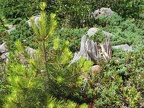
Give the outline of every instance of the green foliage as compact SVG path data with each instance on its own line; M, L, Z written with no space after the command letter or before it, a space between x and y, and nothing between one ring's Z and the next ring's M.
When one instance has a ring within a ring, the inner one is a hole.
M34 35L32 29L33 28L28 27L28 25L26 21L27 20L23 20L17 25L15 30L11 31L10 35L9 35L5 33L4 34L4 40L8 42L7 43L8 49L12 51L13 50L15 50L14 42L18 40L20 40L23 46L29 46L35 48L37 48L37 44L35 43L36 39L35 33Z
M78 107L83 108L87 108L89 107L85 104L78 105L72 101L68 100L66 101L62 101L64 100L59 101L55 98L51 97L53 98L49 98L48 102L46 103L48 103L46 107L47 108L77 108Z
M48 94L50 93L54 96L56 96L52 94L56 93L58 96L57 90L53 93L51 93L51 90L55 90L55 86L52 86L58 84L57 88L58 87L60 86L62 82L69 78L67 78L63 80L68 73L64 73L61 75L57 76L58 72L61 72L67 70L67 69L62 68L61 70L59 69L51 68L55 66L57 67L55 68L66 65L68 61L69 61L71 57L71 53L68 48L68 42L63 43L63 47L61 48L58 44L58 48L61 50L61 54L60 52L56 55L54 57L46 56L52 54L50 50L54 53L56 49L53 49L53 47L51 47L52 43L51 39L54 39L51 37L53 33L56 23L54 19L54 14L51 14L51 17L49 25L49 29L45 28L48 26L47 23L46 16L44 10L43 12L42 10L41 15L39 22L40 27L36 27L31 19L32 23L34 32L36 35L37 42L39 42L39 46L38 47L40 52L38 52L37 58L36 60L28 58L28 57L24 50L20 41L16 41L15 44L15 49L14 53L10 54L9 58L10 60L8 64L8 68L7 73L8 77L7 78L8 82L7 86L9 89L9 91L5 98L4 107L3 105L4 108L13 107L46 107L44 106L50 107L57 106L61 107L61 103L57 104L53 98L50 102L50 99L47 103L46 101L48 97L49 98ZM71 74L70 67L68 69L70 72L68 76L72 76L70 75L73 74L75 79L75 75L73 70ZM71 78L66 84L66 87L71 83L68 82L72 81L75 81ZM66 103L66 106L70 105L74 104L75 107L76 103L70 103L69 101L68 105ZM38 61L41 60L41 63L35 61ZM44 70L44 73L41 73L42 70ZM58 88L62 91L63 88ZM46 42L50 43L50 45L46 43ZM65 99L64 97L61 99ZM56 83L54 82L57 81Z
M23 0L19 1L13 0L10 1L6 0L1 0L0 3L0 10L3 15L10 20L14 21L14 23L17 23L24 19L22 18L27 18L33 15L38 13L39 8L38 7L38 3L39 1L43 1L47 2L47 5L46 10L48 14L52 13L56 13L57 14L57 18L61 26L68 26L68 25L72 27L80 27L91 26L93 22L90 17L91 12L92 12L97 9L104 7L108 7L110 8L124 18L130 18L141 19L140 15L141 15L143 9L144 1L142 0L113 0L94 0L96 1L88 0L90 1L84 0L85 1L77 0L78 1L72 0L57 0L53 1L47 0Z
M102 30L99 30L99 31L95 33L95 34L90 37L89 38L89 39L95 41L93 42L102 43L105 41L106 37L106 35L102 33Z
M90 14L97 9L99 9L103 7L107 7L112 9L112 10L116 12L121 16L126 19L127 18L131 18L140 19L140 14L142 13L143 9L144 1L142 0L107 0L94 0L96 1L91 0L87 1L87 0L82 1L78 0L77 1L73 0L57 0L53 1L45 0L46 1L48 5L47 9L48 13L50 12L54 12L57 14L59 22L60 21L63 27L64 26L70 25L72 27L84 27L88 25L91 26L93 22L90 18Z
M13 0L8 1L10 0L1 0L0 3L0 8L1 6L0 10L3 14L7 20L14 21L15 19L19 20L16 18L20 18L21 21L21 18L26 18L32 16L33 14L39 12L37 11L38 9L38 0L19 0L21 1ZM20 22L18 21L16 22L14 23L16 23Z
M4 78L5 77L1 78L0 76L0 104L1 102L0 107L4 106L3 105L6 92L6 88Z
M6 101L4 105L4 107L32 107L37 106L37 107L41 106L44 107L46 103L46 98L48 93L49 94L58 98L65 99L69 99L73 98L74 93L75 93L79 87L79 85L75 91L74 89L76 85L73 83L77 82L78 77L82 71L80 71L82 67L78 69L79 65L72 66L68 64L68 63L72 57L72 53L70 51L68 47L68 41L63 42L62 46L59 46L61 45L54 43L53 45L52 40L59 42L57 41L55 37L52 37L56 25L56 21L54 20L55 16L54 14L50 14L50 23L48 24L47 25L46 14L44 10L43 9L40 14L39 27L37 27L34 23L33 18L31 18L32 26L33 29L36 36L36 40L39 44L38 45L38 59L34 60L27 57L20 41L15 42L15 49L14 53L10 55L10 61L8 65L8 77L7 77L10 89L9 88L10 91L6 97ZM56 104L51 104L55 101L54 100L48 104L48 107ZM66 92L58 92L55 90L64 91ZM85 70L87 66L85 65L83 69ZM44 73L40 74L41 71L44 71ZM42 9L44 5L40 5ZM41 61L42 62L38 62L36 61ZM41 93L42 94L37 94L37 93ZM71 95L70 97L71 93L72 93L72 98ZM33 100L31 101L27 101L28 100ZM71 91L73 91L75 92L73 93ZM57 74L60 73L62 74Z
M64 28L60 30L59 29L55 35L54 33L54 36L59 37L60 41L62 42L63 41L67 41L65 40L69 41L69 47L72 52L78 51L80 46L80 44L79 44L81 40L81 37L85 34L88 29L89 28L78 28L80 29L76 28L72 29L73 28Z
M7 87L9 90L5 98L5 102L3 107L5 108L16 107L31 107L38 106L36 107L44 106L46 95L44 90L44 86L42 82L43 82L43 77L39 74L37 72L37 68L35 67L34 66L35 63L33 59L28 58L24 55L24 51L22 46L20 42L21 41L17 41L16 43L15 41L16 49L18 49L13 52L15 52L14 54L10 54L10 61L7 66L8 66L7 77L7 83L8 81ZM43 103L40 102L44 101L43 102Z
M127 18L132 18L139 19L140 15L140 14L142 11L143 10L142 7L144 5L144 1L142 0L136 0L138 1L132 0L120 0L119 3L116 3L116 1L113 5L112 9L116 11L114 12L116 12L121 16L126 19Z
M143 101L143 96L142 91L143 86L140 84L144 84L143 79L140 78L140 76L143 76L143 70L141 66L142 66L141 63L144 62L134 57L136 56L140 56L140 58L143 58L143 55L140 49L139 53L133 52L126 54L124 51L116 50L115 49L112 60L110 60L108 64L103 66L103 71L99 77L100 77L99 83L100 87L96 88L97 94L98 92L98 97L96 103L94 104L98 107L107 106L112 107L126 106L135 107L139 107L141 102ZM140 80L139 85L137 81L137 80ZM137 64L137 65L135 64L136 62Z
M133 45L134 47L138 44L136 43L143 42L143 36L142 38L143 33L143 29L137 27L135 23L134 24L135 20L134 19L130 19L124 20L118 15L116 13L111 17L107 18L103 17L101 17L97 19L96 20L97 26L101 28L106 31L111 33L115 35L111 37L112 46L113 45L124 44L128 43L126 44Z
M102 28L105 30L110 32L114 34L115 35L111 37L111 41L112 45L125 44L133 45L132 46L134 51L128 54L125 54L123 51L119 50L113 50L113 59L115 59L115 63L113 64L112 62L112 65L117 64L117 66L109 66L108 64L108 71L112 70L113 72L117 72L118 75L122 76L123 84L125 86L121 87L126 89L128 88L130 89L129 93L127 92L126 91L127 96L126 95L123 94L122 98L119 98L119 102L117 103L121 105L123 102L124 104L129 106L132 107L140 106L140 104L143 100L143 96L140 91L144 91L140 88L144 87L141 84L143 84L144 83L140 76L143 76L143 71L142 67L143 61L143 55L142 53L144 48L143 45L144 41L143 40L143 30L139 28L138 29L134 23L135 21L136 20L128 19L125 21L124 21L116 16L111 17L113 18L107 19L102 18L98 19L101 26L102 22L103 23L107 24ZM134 93L135 95L135 99L131 97L132 98L124 98L126 97L124 96L128 97L129 94L133 95ZM120 94L126 92L122 89L118 90ZM137 78L140 82L141 81L140 85L137 83L135 83L135 82ZM139 59L137 58L138 56L139 58ZM119 19L121 20L116 20ZM117 96L116 99L118 98ZM118 61L120 62L117 62ZM113 69L110 69L111 68Z
M57 7L55 11L56 11L57 15L63 18L64 18L65 23L63 24L66 24L62 26L66 26L68 24L73 27L83 27L89 24L87 23L90 23L89 18L90 16L89 15L92 11L91 6L92 8L91 2L78 0L77 1L73 0L65 1L67 0L60 1L58 0L56 1L59 7Z
M111 41L112 45L124 44L128 43L126 44L132 45L134 51L127 54L124 51L120 50L113 50L113 58L106 64L101 63L102 67L103 67L103 71L95 76L93 76L91 72L87 72L88 76L90 75L89 81L85 82L79 77L79 79L77 83L81 89L80 92L78 89L75 93L74 89L73 97L71 94L72 100L73 100L80 103L94 101L96 107L111 106L115 107L126 106L135 107L139 107L143 100L142 88L144 83L142 78L143 74L143 48L144 50L143 43L143 33L142 29L136 27L136 26L133 22L135 21L133 20L128 20L124 21L121 17L119 17L116 13L115 16L110 19L101 18L98 20L102 22L106 22L106 25L102 29L113 33L115 35L111 37ZM91 38L95 40L93 41L97 41L101 42L103 40L104 36L101 32L101 31L98 32ZM68 92L64 93L62 92L63 97ZM62 91L66 91L63 87ZM64 79L60 81L65 81ZM101 24L98 25L101 27ZM80 40L76 40L79 41L80 44ZM127 88L129 89L127 92ZM62 76L60 79L63 78Z

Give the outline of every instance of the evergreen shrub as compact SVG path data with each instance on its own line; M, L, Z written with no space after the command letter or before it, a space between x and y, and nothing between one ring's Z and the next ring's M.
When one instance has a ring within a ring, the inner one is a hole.
M31 18L32 26L34 32L36 36L36 40L38 44L37 53L37 55L36 59L29 58L24 50L24 48L21 43L20 41L16 41L15 44L15 50L11 52L10 53L9 58L8 69L6 73L7 77L7 82L6 86L8 90L6 95L5 95L3 108L14 107L40 107L59 106L55 104L54 105L55 100L49 101L50 100L49 96L54 96L58 99L67 99L65 100L72 99L67 97L68 96L72 93L72 97L74 93L69 91L74 90L75 93L77 89L74 89L75 87L78 88L80 87L75 85L75 82L78 82L78 78L81 74L82 73L81 69L86 69L90 64L86 67L83 67L83 66L79 64L72 66L68 63L72 57L72 53L69 50L68 45L68 41L63 42L62 47L59 43L59 39L55 37L52 37L56 25L56 21L54 20L55 16L55 14L51 14L50 17L50 22L48 23L46 18L46 14L44 10L45 6L46 6L44 2L40 4L42 10L40 14L41 16L39 22L39 27L37 27L34 24L33 18ZM67 102L72 105L73 103L75 106L75 103L71 102ZM84 62L82 63L86 63L88 62ZM59 90L58 92L55 90ZM83 104L83 106L87 106L85 105ZM68 106L70 105L65 105Z

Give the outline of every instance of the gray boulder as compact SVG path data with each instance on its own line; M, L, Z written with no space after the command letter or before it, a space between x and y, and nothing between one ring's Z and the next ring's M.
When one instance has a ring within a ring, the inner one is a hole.
M33 16L35 25L38 27L39 26L38 23L40 16L41 15L35 15L37 16ZM30 28L32 25L30 20L29 19L27 22Z
M6 44L4 43L3 42L0 46L0 53L3 53L8 51L7 47L6 49Z
M100 8L102 9L98 9L93 12L93 17L96 19L100 17L100 16L111 17L112 16L114 12L109 8Z
M93 35L101 29L94 27L92 28L90 28L87 32L87 34L89 37ZM113 36L114 35L110 33L105 31L102 31L102 33L109 37L109 36Z
M29 54L27 55L31 56L29 57L35 59L36 57L36 50L32 48L28 47L24 50Z
M132 51L133 51L132 48L132 46L130 46L127 44L124 44L120 45L112 46L112 48L117 49L121 49L127 52Z

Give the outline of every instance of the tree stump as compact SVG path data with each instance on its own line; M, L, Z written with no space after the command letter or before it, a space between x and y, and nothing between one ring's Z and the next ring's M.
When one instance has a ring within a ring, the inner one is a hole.
M110 60L112 56L112 50L110 41L110 37L108 36L107 36L105 41L104 44L100 44L96 42L95 42L92 40L87 39L86 35L84 35L83 37L82 35L81 42L80 51L74 54L74 56L70 63L72 64L73 63L77 61L82 57L86 58L86 60L92 60L96 65L98 61L102 59L104 59L106 62L109 58Z

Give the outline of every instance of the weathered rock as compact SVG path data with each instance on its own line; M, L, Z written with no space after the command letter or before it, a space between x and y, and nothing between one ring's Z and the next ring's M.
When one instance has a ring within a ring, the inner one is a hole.
M40 16L41 15L38 15L34 16L34 22L37 27L39 26L38 23ZM27 21L27 22L30 28L32 25L30 20Z
M11 28L8 30L6 30L8 34L12 33L10 32L16 29L15 28L14 26L13 28Z
M114 12L109 8L100 8L102 9L98 9L94 11L93 16L95 19L99 18L101 16L107 17L111 17L112 16Z
M120 45L112 46L112 48L119 49L121 49L127 52L132 51L132 46L130 46L127 44L124 44ZM98 28L92 27L94 28L91 28L87 31L87 35L90 37L95 34L95 33L99 31L99 28ZM113 34L105 31L102 31L102 33L106 35L108 37L113 36ZM101 47L102 49L102 46Z
M91 71L95 74L100 73L102 69L100 65L95 65L91 67Z
M9 34L12 33L10 32L16 29L14 25L4 25L9 28L8 29L8 30L5 31Z
M132 46L130 46L127 44L124 44L120 45L112 46L112 48L119 49L121 49L127 52L132 51Z
M89 37L93 35L97 32L98 32L99 29L97 28L90 28L87 32L87 34Z
M6 43L2 43L0 46L0 53L3 53L8 51L8 49L6 47Z
M32 48L28 47L24 50L29 54L30 58L31 58L35 59L36 57L36 50Z
M8 63L8 60L9 52L4 52L6 53L2 53L0 56L0 61L2 61L6 63Z
M87 34L89 37L93 35L101 29L94 27L92 28L90 28L87 32ZM105 31L103 31L101 32L107 36L112 36L114 35L110 33Z

